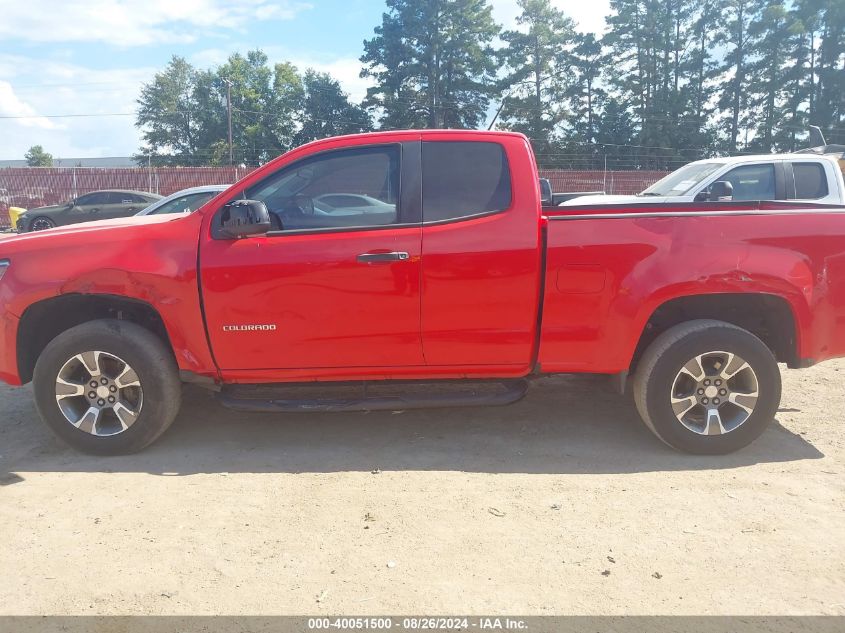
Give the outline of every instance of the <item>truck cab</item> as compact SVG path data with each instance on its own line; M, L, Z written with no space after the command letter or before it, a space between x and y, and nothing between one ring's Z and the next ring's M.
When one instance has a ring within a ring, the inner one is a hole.
M776 155L755 155L708 159L692 162L666 176L638 194L632 195L586 195L564 202L560 206L579 206L597 204L641 203L645 204L666 203L687 203L707 201L743 201L782 200L823 204L845 204L845 186L842 169L835 156L796 153Z

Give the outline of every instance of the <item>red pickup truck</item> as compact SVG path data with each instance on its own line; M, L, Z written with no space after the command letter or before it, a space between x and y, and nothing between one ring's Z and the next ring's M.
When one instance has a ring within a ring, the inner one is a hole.
M13 386L33 381L38 412L56 433L80 450L108 455L139 450L161 435L178 413L182 382L194 382L216 390L223 403L235 409L291 412L405 409L414 407L505 404L522 398L533 375L584 372L613 375L622 391L630 372L635 403L646 425L669 446L694 453L726 453L748 444L761 433L777 411L781 389L778 362L800 368L845 353L845 207L779 202L702 202L679 204L542 208L536 164L527 138L510 132L402 131L325 139L291 151L248 176L189 215L135 217L59 228L0 240L0 378Z

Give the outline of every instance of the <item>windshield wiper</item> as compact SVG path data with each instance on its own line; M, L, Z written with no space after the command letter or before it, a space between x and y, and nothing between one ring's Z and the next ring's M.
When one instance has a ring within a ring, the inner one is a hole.
M642 192L635 195L643 197L654 196L662 196L665 194L653 192Z

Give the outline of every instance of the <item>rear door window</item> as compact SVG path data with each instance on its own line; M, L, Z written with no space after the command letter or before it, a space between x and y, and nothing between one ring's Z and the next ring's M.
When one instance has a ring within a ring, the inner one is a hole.
M794 177L794 198L808 200L819 199L828 195L828 190L827 181L824 168L822 164L811 162L801 163L797 162L792 164Z
M510 171L504 148L496 142L448 142L433 141L422 143L422 159L423 181L422 192L423 222L432 222L453 220L504 210L510 206L512 196Z

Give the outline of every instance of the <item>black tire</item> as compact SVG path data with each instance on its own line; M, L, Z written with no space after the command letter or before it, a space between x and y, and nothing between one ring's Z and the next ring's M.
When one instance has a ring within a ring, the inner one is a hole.
M107 319L88 322L65 331L50 342L37 360L33 380L36 407L42 419L55 433L74 448L83 452L100 455L116 455L137 452L152 443L170 426L178 412L181 401L181 385L175 360L171 352L155 334L131 322ZM78 354L99 350L123 359L136 373L144 394L136 420L125 430L109 436L97 436L75 427L63 414L57 403L56 380L64 364Z
M677 325L658 336L645 351L639 363L634 379L633 390L636 406L644 423L660 439L671 447L693 454L726 454L744 447L760 436L776 414L781 399L781 378L777 362L770 349L755 335L739 327L717 320L696 320ZM672 407L671 398L674 381L681 368L696 357L716 350L734 354L745 360L755 375L759 395L750 415L732 431L714 435L705 435L692 431L678 419Z
M55 227L56 223L52 219L45 216L39 216L32 219L29 223L28 232L32 232L37 231L50 229Z

